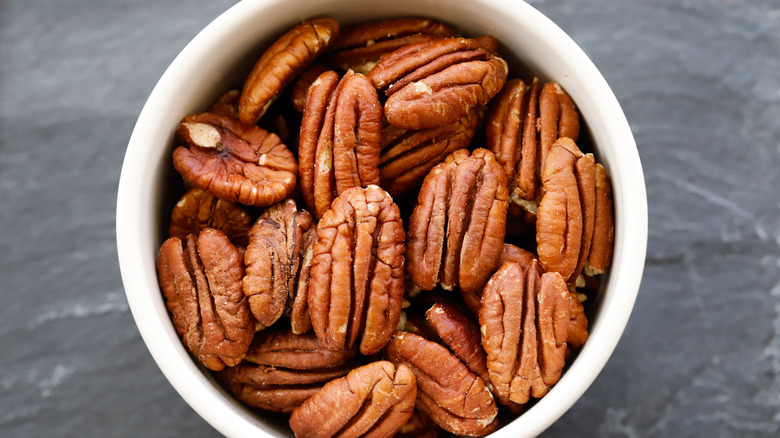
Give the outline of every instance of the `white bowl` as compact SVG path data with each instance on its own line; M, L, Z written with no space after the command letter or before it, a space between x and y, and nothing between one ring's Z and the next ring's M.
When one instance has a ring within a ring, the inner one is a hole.
M279 416L259 416L237 402L191 359L173 328L157 282L155 258L166 232L172 195L170 188L175 178L171 163L174 129L185 115L203 111L219 94L241 82L264 49L278 34L304 19L320 15L330 16L343 23L397 16L429 16L453 24L469 35L491 34L501 40L503 52L511 52L510 65L560 83L576 102L593 142L598 160L604 164L612 178L615 210L615 244L613 261L591 322L590 337L571 366L552 390L527 412L494 433L493 437L536 436L561 416L583 394L606 363L626 325L637 294L644 265L647 236L647 206L643 174L636 146L626 119L611 89L589 58L561 29L532 7L520 1L378 0L243 0L224 13L197 35L170 65L151 94L140 115L129 142L119 184L117 207L117 242L120 267L129 304L141 334L154 359L172 385L201 416L222 433L231 437L293 436Z

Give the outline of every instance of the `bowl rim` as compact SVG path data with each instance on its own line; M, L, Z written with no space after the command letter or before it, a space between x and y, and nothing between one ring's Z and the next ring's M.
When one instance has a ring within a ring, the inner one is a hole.
M167 89L174 86L181 75L233 25L269 6L277 6L286 0L242 0L216 18L191 40L168 67L152 91L139 116L129 141L121 172L117 195L116 222L117 251L123 284L131 311L143 339L158 366L175 389L199 415L226 436L258 436L258 431L272 437L279 434L238 403L201 371L181 345L166 312L160 313L161 295L154 276L138 274L148 272L149 252L141 244L152 232L154 204L137 183L154 171L148 167L147 157L152 151L148 139L167 134L165 128L156 125L155 111L171 97ZM488 0L472 0L475 6L494 7L498 4L506 4L503 10L522 26L532 26L554 43L558 54L577 67L577 76L592 88L588 93L597 93L596 113L608 122L609 143L622 145L622 150L613 151L620 168L610 162L615 205L615 252L604 301L600 313L609 315L601 318L577 358L550 392L524 414L491 435L495 437L535 436L543 431L567 411L584 393L601 371L617 345L633 309L643 273L647 242L647 203L645 183L638 151L627 120L613 92L594 64L572 39L546 16L524 1L500 2Z

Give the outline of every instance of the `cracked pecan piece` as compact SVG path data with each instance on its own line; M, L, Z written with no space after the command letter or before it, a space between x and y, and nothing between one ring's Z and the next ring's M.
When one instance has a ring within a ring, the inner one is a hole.
M283 89L300 73L308 67L317 57L338 35L340 27L335 20L324 17L320 17L305 21L289 30L273 43L260 58L244 83L239 102L239 117L242 122L250 125L256 123L264 114Z
M267 206L285 199L295 189L297 164L293 155L276 135L256 126L245 125L237 120L208 113L187 116L177 127L177 136L187 145L178 147L173 152L174 168L192 185L228 201L257 206Z
M429 171L437 164L441 162L450 154L456 150L468 147L483 117L482 108L473 109L456 123L442 127L417 130L408 130L391 125L387 125L383 132L382 149L379 162L380 183L392 196L402 196L418 188Z
M392 125L409 129L420 129L444 126L454 123L474 108L485 104L500 91L506 81L508 70L506 62L481 46L479 40L460 38L444 38L405 46L383 57L370 73L369 77L376 88L384 91L388 98L385 104L385 116Z
M314 232L312 218L307 211L298 211L295 201L291 198L270 207L260 216L251 229L249 245L244 256L246 274L242 282L243 291L247 297L251 311L257 322L257 329L262 330L276 322L285 311L289 311L298 292L301 261L306 250L304 243L310 240L307 235Z
M225 233L234 245L242 247L246 246L248 242L249 231L251 227L251 217L241 206L218 198L200 189L194 188L186 192L179 200L172 211L169 229L169 236L183 238L190 234L199 234L202 229L209 228L217 229Z
M165 241L159 251L157 261L158 279L176 330L188 350L207 368L218 371L227 366L236 366L247 352L254 333L254 322L240 284L245 271L239 253L224 233L207 227L197 235L190 234L183 238L172 237Z
M397 332L384 349L384 356L393 363L408 366L417 378L418 392L416 407L423 413L427 415L444 430L458 435L475 436L484 436L497 428L497 406L483 379L473 373L456 357L441 345L410 333Z
M379 183L379 172L378 168L382 134L382 108L376 92L364 75L347 71L340 81L333 71L321 74L308 90L301 128L299 151L301 190L308 207L318 219L328 210L334 198L347 189L354 187L363 187Z
M367 75L378 61L381 56L407 45L439 38L456 36L455 31L447 25L434 20L423 18L399 18L366 23L350 26L345 26L339 36L334 42L331 48L333 52L330 58L330 63L335 66L344 70L353 70Z
M463 291L472 292L481 289L497 267L504 243L508 197L504 172L490 151L476 148L471 154L466 150L458 150L432 169L423 182L416 205L409 220L409 235L407 245L407 266L412 279L422 290L432 290L439 282L444 289L451 290L458 284Z
M346 376L329 382L319 391L292 412L289 423L297 437L326 438L337 436L345 438L366 436L379 437L390 437L404 425L413 412L417 391L414 374L405 366L398 366L386 361L377 361L353 370Z
M317 227L317 241L313 250L309 296L309 310L314 331L326 347L336 350L353 347L359 342L360 352L365 355L377 353L389 340L399 321L404 291L404 232L399 209L388 194L379 187L371 185L365 189L358 187L347 190L334 200L330 209L324 214Z

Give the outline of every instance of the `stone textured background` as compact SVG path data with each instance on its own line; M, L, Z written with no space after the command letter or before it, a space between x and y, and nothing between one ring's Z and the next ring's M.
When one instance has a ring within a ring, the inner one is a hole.
M590 0L570 1L536 0L531 2L567 31L593 59L615 91L636 136L648 186L650 230L646 270L635 310L616 352L587 394L544 436L625 437L759 437L780 435L780 72L780 1L748 0ZM168 64L198 31L234 1L7 0L0 2L0 277L0 435L7 437L90 436L212 437L219 434L194 413L163 378L140 338L125 300L116 259L114 221L116 188L126 144L144 101Z

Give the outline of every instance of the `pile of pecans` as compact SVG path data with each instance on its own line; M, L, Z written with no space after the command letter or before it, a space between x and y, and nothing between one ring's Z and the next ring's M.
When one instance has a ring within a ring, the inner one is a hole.
M330 18L314 18L291 28L265 51L240 90L228 91L204 113L188 116L179 124L172 164L190 187L173 209L168 238L160 249L156 266L166 304L183 345L237 398L251 407L290 414L289 424L297 437L437 436L441 430L463 436L484 436L498 428L500 411L516 416L557 383L569 358L587 341L588 325L583 301L598 290L598 277L610 264L613 241L611 185L603 167L578 148L579 116L573 101L558 84L512 78L494 37L463 38L446 24L423 18L392 19L343 27Z

